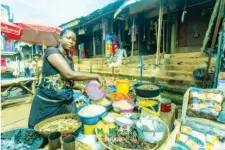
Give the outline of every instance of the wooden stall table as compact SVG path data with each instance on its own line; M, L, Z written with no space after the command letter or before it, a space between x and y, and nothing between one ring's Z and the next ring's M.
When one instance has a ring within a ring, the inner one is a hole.
M167 124L171 132L173 129L175 119L176 105L172 103L171 106L171 111L169 112L160 112L160 117L165 123L166 124Z
M35 94L36 89L35 85L35 81L38 80L34 77L20 77L22 78L18 78L6 80L1 80L1 93L2 101L4 97L4 100L10 99L8 98L9 94L10 90L11 90L16 87L19 87L25 90L29 93L33 95ZM32 85L31 89L28 87L27 86L28 83L31 83Z

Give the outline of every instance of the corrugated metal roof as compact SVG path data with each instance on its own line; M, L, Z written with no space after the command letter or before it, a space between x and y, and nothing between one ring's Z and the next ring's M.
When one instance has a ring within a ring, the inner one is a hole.
M90 24L91 20L93 20L101 15L107 14L108 12L113 11L120 7L121 5L125 0L117 0L114 2L109 4L101 9L98 9L88 15L84 17L77 18L73 20L68 22L61 25L59 26L62 28L72 28L77 26L81 26L86 23L86 25L88 21Z

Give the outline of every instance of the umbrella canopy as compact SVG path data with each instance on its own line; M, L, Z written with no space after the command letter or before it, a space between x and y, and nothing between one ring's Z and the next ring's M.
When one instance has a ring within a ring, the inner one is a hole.
M23 29L16 25L12 23L5 21L1 20L1 34L5 34L7 39L16 40L20 40L20 39L23 34Z
M48 26L47 25L35 24L18 23L14 23L23 29L24 31L24 33L22 37L21 36L21 41L23 41L29 43L38 45L53 46L57 46L59 37L59 35L62 29L58 27Z

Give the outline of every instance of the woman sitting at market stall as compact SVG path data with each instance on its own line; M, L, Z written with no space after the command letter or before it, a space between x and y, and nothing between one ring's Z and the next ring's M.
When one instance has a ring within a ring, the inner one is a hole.
M63 30L60 35L59 44L60 45L56 48L53 47L46 49L43 57L42 78L38 87L37 93L35 95L33 100L29 118L29 122L28 124L29 128L33 128L39 122L51 117L62 114L74 112L75 114L76 108L75 104L73 100L73 95L74 81L94 80L98 80L101 85L103 85L103 80L101 76L97 74L93 74L77 72L74 71L74 65L72 60L69 56L69 51L72 50L75 45L76 41L76 36L74 32L70 30Z

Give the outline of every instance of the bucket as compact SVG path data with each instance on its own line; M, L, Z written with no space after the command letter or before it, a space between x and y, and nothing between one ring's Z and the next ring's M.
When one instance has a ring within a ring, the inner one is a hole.
M50 134L49 133L48 140L49 146L49 150L55 150L61 148L61 133L59 132L54 132Z
M64 138L63 139L63 150L75 150L75 136L71 135L72 136L68 136Z
M84 123L84 134L95 134L95 126L97 125L85 125Z
M116 81L117 87L117 93L119 93L128 94L129 92L130 85L130 81L128 80L118 80Z

